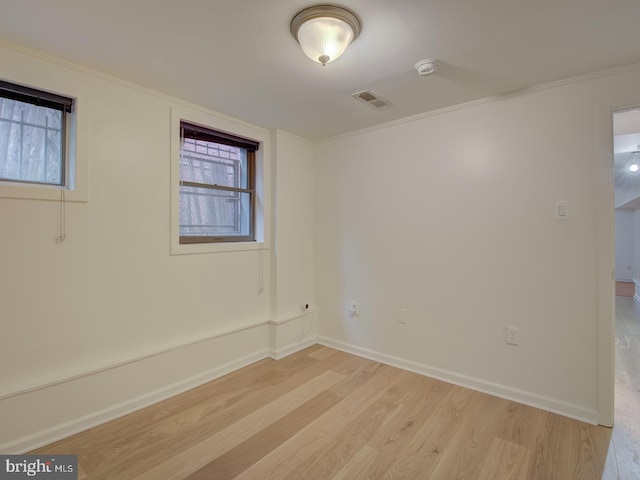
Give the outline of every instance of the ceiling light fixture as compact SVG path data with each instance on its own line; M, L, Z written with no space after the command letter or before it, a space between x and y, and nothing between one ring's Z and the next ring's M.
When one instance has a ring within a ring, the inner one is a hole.
M414 67L420 76L426 76L432 74L436 71L437 65L435 59L428 58L418 61L414 66Z
M304 53L312 60L324 65L337 59L351 42L357 38L361 30L361 23L358 17L352 12L342 7L330 5L318 5L304 9L294 16L291 22L290 29L293 36L299 43Z

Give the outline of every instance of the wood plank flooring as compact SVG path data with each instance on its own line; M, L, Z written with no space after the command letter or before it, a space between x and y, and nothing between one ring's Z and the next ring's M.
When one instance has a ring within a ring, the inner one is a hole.
M332 479L350 480L359 479L483 479L585 480L602 478L612 429L588 425L547 412L435 380L317 345L278 361L266 359L183 394L33 452L79 454L81 480L115 480Z

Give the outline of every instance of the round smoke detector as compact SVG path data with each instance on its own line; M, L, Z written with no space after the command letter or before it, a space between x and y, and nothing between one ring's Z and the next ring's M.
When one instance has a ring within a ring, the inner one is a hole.
M424 59L419 61L415 64L415 68L418 74L422 76L426 76L431 74L435 72L437 67L435 59L432 59Z

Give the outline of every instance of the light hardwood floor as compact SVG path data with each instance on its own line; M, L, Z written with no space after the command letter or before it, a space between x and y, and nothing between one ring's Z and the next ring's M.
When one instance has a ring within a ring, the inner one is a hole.
M610 443L611 429L590 425L316 345L279 361L263 360L181 395L32 452L79 454L80 479L108 480L337 479L481 479L589 480L601 478Z
M615 423L603 480L640 480L640 306L633 298L618 296L616 300L616 373L615 396Z

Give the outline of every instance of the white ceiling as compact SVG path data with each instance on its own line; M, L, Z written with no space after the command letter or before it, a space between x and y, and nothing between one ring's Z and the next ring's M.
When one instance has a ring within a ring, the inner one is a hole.
M632 152L640 151L640 109L635 108L622 112L618 112L614 114L613 119L614 143L614 162L617 168L624 165L631 159Z
M337 3L356 11L363 23L363 32L339 60L324 67L307 59L289 32L290 19L300 10L314 3L306 0L0 0L0 39L26 46L115 76L268 128L280 128L310 139L317 139L460 103L622 65L640 62L638 30L640 23L640 0L341 0ZM351 93L368 88L392 102L394 107L377 111L351 98ZM418 77L413 67L417 59L436 57L440 67L434 76Z

